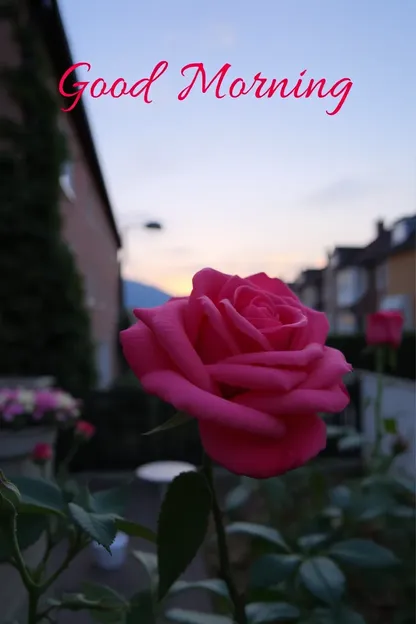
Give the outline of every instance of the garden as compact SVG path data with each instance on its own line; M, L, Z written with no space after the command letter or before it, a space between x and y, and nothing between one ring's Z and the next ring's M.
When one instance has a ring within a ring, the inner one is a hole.
M366 623L409 624L415 619L415 500L414 477L397 470L397 460L408 451L408 442L400 433L394 416L385 413L383 401L385 366L391 372L400 360L398 348L403 341L400 314L380 313L368 321L367 346L372 352L379 381L375 400L368 401L377 433L371 443L349 426L333 424L332 414L347 406L349 400L341 379L350 369L340 351L327 347L316 349L317 342L304 344L303 349L274 351L273 357L281 362L269 367L259 366L259 371L294 371L299 386L299 369L308 374L310 393L305 407L317 401L316 386L319 390L320 411L306 437L310 417L296 397L297 388L277 391L279 402L292 395L298 417L288 403L286 422L302 425L291 438L289 430L270 442L258 437L258 428L274 421L244 424L254 428L247 448L244 431L236 428L229 453L218 459L225 438L213 448L209 436L201 435L202 457L199 470L181 473L170 483L161 505L156 531L125 516L131 490L129 485L94 492L70 472L71 461L91 445L99 429L83 418L81 403L59 389L1 390L2 433L42 427L63 429L67 438L66 453L61 455L52 471L53 447L40 441L31 449L30 462L38 471L19 476L0 473L0 561L16 570L27 596L27 612L20 624L58 622L62 612L89 612L93 622L128 624L166 620L186 624L259 624L263 622L292 622L296 624ZM124 595L107 586L80 581L79 592L50 596L55 582L82 552L94 542L110 553L119 534L141 538L149 543L150 550L135 550L132 554L147 574L147 585L141 583L134 595ZM148 441L164 434L173 442L198 419L200 435L204 430L198 406L189 403L191 392L171 398L177 411L142 437ZM125 357L147 391L146 366L158 364L158 355L148 347L149 360L135 361L129 340L144 327L139 324L121 334ZM204 613L172 606L169 598L202 589L212 598L212 609ZM356 466L320 455L327 438L341 448L359 448L366 459ZM184 581L182 575L202 548L210 577ZM53 571L49 564L53 550L64 543L67 554ZM36 543L40 549L36 561L27 562L25 552ZM325 366L326 376L317 381L315 376L328 357L332 367ZM249 367L244 383L250 388L257 374ZM219 480L217 466L222 466L227 477ZM250 351L250 358L264 358L263 353ZM317 313L304 309L314 323ZM201 356L207 358L213 355L200 347ZM313 366L304 357L312 357L319 356ZM165 402L165 391L153 391ZM294 366L293 356L304 358ZM298 308L301 304L294 299L291 306ZM269 396L267 405L272 405L274 394ZM224 386L225 403L230 401ZM259 397L252 389L248 396Z

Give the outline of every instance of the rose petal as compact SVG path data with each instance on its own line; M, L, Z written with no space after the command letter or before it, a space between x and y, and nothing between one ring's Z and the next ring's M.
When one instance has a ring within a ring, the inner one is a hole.
M206 296L215 302L219 300L218 296L221 289L228 281L232 276L220 272L211 268L205 268L195 274L192 281L193 287L190 297L197 297Z
M305 388L319 389L324 386L331 387L338 383L341 378L352 370L352 366L347 362L342 352L330 347L324 347L323 352L323 357L315 363L305 381L300 384L300 387Z
M313 343L307 345L304 349L297 351L269 351L263 352L245 353L227 358L222 362L225 364L248 364L268 366L272 367L277 366L302 367L306 366L315 361L323 356L323 346L319 344Z
M183 312L186 308L187 302L186 300L171 301L168 306L164 305L149 309L134 309L134 315L145 323L154 334L160 346L164 349L171 359L182 372L186 378L196 385L207 390L212 390L212 383L201 360L190 341L184 328Z
M271 278L263 272L248 277L247 280L252 283L256 285L260 289L284 297L288 297L295 300L299 302L298 298L289 288L284 282L277 278Z
M234 364L222 363L209 365L206 367L210 375L218 382L239 388L257 390L269 390L276 392L289 391L296 386L307 380L307 373L303 371L287 369L276 369L250 365Z
M259 347L266 351L273 350L267 338L246 319L239 314L228 300L222 300L220 303L221 308L228 319L239 335L239 343L242 342L242 347L246 347L247 352L248 351Z
M143 376L141 380L143 388L148 392L175 406L177 409L197 418L201 421L208 421L221 424L225 424L234 430L243 429L248 432L277 437L284 433L285 427L277 418L266 413L259 412L249 407L243 406L201 389L193 385L178 373L166 370L151 373Z
M258 391L253 391L241 394L233 398L233 402L261 412L265 411L276 416L325 412L332 413L340 412L348 405L350 400L344 385L342 383L325 389L308 389L298 388L284 395L278 395L274 392Z
M144 374L162 369L177 369L169 357L160 345L152 332L144 323L139 322L120 333L120 339L124 356L136 376L140 379Z
M200 421L199 426L201 441L206 452L212 459L233 473L259 479L268 478L279 475L302 465L317 455L326 445L326 428L324 422L317 416L312 414L302 415L293 415L284 419L286 430L284 437L277 437L273 438L260 435L255 435L244 430L237 431L221 424L205 421Z

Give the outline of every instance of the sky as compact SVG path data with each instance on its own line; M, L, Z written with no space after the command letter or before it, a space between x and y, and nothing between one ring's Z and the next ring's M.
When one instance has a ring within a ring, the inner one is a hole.
M149 76L159 61L168 61L167 71L150 87L150 105L141 97L91 97L87 88L82 97L89 118L105 180L119 227L125 232L124 276L160 287L175 296L189 293L193 273L206 266L243 276L262 271L292 281L302 269L324 266L327 250L336 245L362 245L374 238L376 219L384 219L387 225L416 210L416 83L414 78L416 1L383 2L379 0L168 0L111 0L89 1L59 0L74 62L90 62L90 72L81 67L79 79L91 82L103 77L108 87L122 76L129 86ZM189 63L203 63L209 82L226 62L231 65L223 84L225 94L234 79L242 78L250 87L258 71L266 78L288 79L288 93L305 69L303 90L311 79L326 78L326 92L340 79L349 78L353 84L340 112L332 116L325 113L334 109L339 99L312 97L256 98L253 91L238 98L215 98L215 85L202 94L200 77L185 100L178 100L178 94L191 83L193 72L180 70ZM147 220L159 220L165 228L161 231L148 231L139 226Z

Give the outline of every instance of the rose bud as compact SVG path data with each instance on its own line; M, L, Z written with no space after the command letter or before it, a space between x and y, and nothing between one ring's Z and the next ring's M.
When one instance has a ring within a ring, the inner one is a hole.
M32 461L39 465L43 465L52 459L53 453L52 447L46 443L38 443L34 448L32 452Z
M86 441L90 439L94 435L96 430L95 426L85 420L81 420L77 422L75 428L75 432L78 437Z

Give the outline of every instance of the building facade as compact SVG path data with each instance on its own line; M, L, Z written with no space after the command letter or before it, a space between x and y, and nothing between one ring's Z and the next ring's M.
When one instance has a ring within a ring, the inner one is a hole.
M62 169L61 182L62 191L60 204L63 224L63 236L73 253L79 270L84 280L85 302L91 318L93 338L96 348L96 362L100 387L108 386L118 373L119 355L117 346L121 299L121 288L119 254L121 242L106 189L82 99L70 113L60 113L59 125L66 137L69 156ZM49 82L52 89L56 89L61 76L73 63L56 0L20 0L22 19L30 21L49 62L50 72ZM8 21L0 21L0 60L3 65L12 67L19 63L18 51ZM0 112L18 120L18 110L5 91L0 88Z

